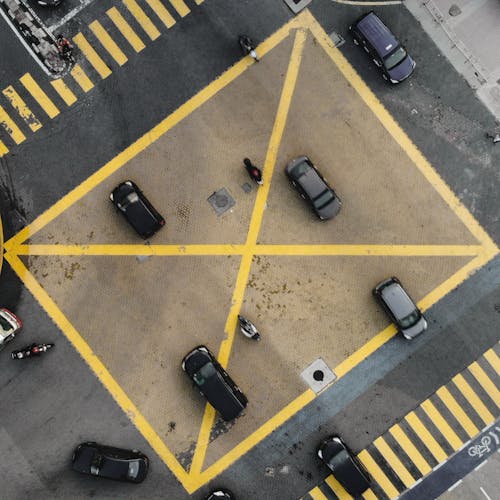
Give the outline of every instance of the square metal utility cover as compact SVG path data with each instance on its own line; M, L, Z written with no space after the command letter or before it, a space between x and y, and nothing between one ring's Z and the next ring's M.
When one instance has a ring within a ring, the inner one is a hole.
M320 392L333 382L334 382L337 377L334 373L321 358L318 358L301 373L302 378L317 395Z
M330 38L337 48L341 46L345 43L345 39L339 34L335 32L333 32L329 34L329 36Z
M218 215L220 215L231 208L235 205L235 201L230 194L226 188L222 188L212 194L207 200L213 208Z
M296 14L298 13L308 5L312 0L284 0L285 2L292 11L292 12Z

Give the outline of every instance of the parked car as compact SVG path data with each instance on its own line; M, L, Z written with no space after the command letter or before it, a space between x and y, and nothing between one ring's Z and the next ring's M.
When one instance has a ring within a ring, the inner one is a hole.
M416 63L407 52L403 45L399 43L395 36L376 14L372 10L357 20L349 29L353 37L354 44L362 46L382 72L382 76L393 84L401 82L410 76L414 70Z
M378 299L393 322L395 323L398 330L406 339L412 339L424 332L427 327L427 323L426 319L402 286L400 281L396 277L392 277L378 284L373 290L373 295Z
M110 198L116 207L125 217L130 224L141 237L146 238L153 236L165 223L165 220L153 206L135 183L130 180L126 180L118 185L110 194Z
M207 399L212 406L217 410L225 421L229 421L234 419L240 415L246 407L248 402L246 397L205 345L200 345L195 348L185 356L182 362L182 368L193 381L200 391Z
M37 5L52 7L56 7L61 4L63 0L36 0Z
M322 220L331 219L337 215L342 205L340 200L333 189L329 186L324 178L316 168L310 159L306 156L301 156L289 162L285 169L285 172L292 184L304 200L306 200L318 217Z
M22 327L22 321L12 312L5 308L0 308L0 350L4 348L7 343L13 340L16 335Z
M319 457L330 469L334 476L349 494L356 498L370 487L370 479L364 467L338 436L333 436L322 442L317 453Z
M234 497L233 493L226 489L220 489L212 491L208 496L207 496L205 500L235 500L235 495Z
M78 445L74 451L72 458L72 469L78 472L95 476L135 483L140 483L146 478L149 466L149 458L138 450L127 450L98 444L94 442L86 442Z

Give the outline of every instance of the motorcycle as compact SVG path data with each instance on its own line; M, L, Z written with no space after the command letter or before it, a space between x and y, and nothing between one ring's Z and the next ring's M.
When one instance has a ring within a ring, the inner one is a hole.
M261 339L260 333L259 332L253 323L249 320L238 314L238 321L241 333L248 338L258 341Z
M258 185L262 185L263 184L262 173L260 169L251 163L250 159L246 158L243 160L245 168L251 179L257 183Z
M61 58L71 63L75 63L75 59L73 55L73 45L65 38L61 35L58 35L56 39L58 51Z
M35 357L38 356L52 348L55 344L51 343L43 344L38 344L34 343L19 350L12 351L11 354L12 359L16 360L17 359L23 359L31 357Z
M259 60L259 58L256 52L255 47L251 38L246 35L240 35L239 38L239 43L244 55L250 55L257 63Z

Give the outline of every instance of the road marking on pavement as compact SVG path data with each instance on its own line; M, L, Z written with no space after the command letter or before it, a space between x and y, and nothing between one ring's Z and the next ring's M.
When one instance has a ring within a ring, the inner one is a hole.
M470 365L469 370L488 395L499 408L500 406L500 392L492 381L488 376L485 371L481 368L477 362L475 362Z
M4 109L1 105L0 108L0 124L17 144L19 144L27 138L24 134Z
M455 451L461 447L463 443L462 441L452 429L451 427L429 399L421 403L421 406L430 419L443 436L449 443Z
M465 379L462 374L457 374L452 380L458 389L471 405L472 407L481 418L486 425L490 424L495 420L493 416L470 386Z
M175 23L176 21L161 2L160 0L146 0L151 9L152 9L167 28L171 28Z
M160 36L160 32L138 4L135 0L123 0L124 4L146 33L152 41Z
M19 80L41 107L50 118L53 118L59 114L59 110L57 107L28 72L19 79Z
M485 357L486 359L496 372L499 376L500 374L500 360L499 358L493 349L490 349L486 354L485 352Z
M363 493L362 495L365 500L379 500L377 496L375 494L372 489L369 489L364 492Z
M25 122L30 128L34 132L41 128L42 125L21 97L15 90L12 86L7 86L3 91L4 95Z
M395 498L400 494L393 484L379 466L368 452L367 450L362 450L357 456L358 458L366 468L367 470L387 496L391 499Z
M76 96L66 85L62 79L57 79L50 82L53 87L58 93L65 103L69 106L76 102L77 98Z
M314 487L309 493L313 500L328 500L327 498L322 492L319 488L320 487Z
M407 488L414 484L415 479L387 443L381 435L373 443L387 462L397 474L399 478Z
M185 17L188 13L189 14L190 10L184 2L183 0L169 0L170 3L181 17Z
M94 20L89 26L92 31L96 37L107 51L120 66L121 66L127 62L127 57L108 33L99 22L100 21Z
M71 75L85 93L89 91L95 86L79 64L75 64L70 73Z
M123 36L126 39L136 52L139 52L145 48L145 44L143 42L137 34L116 8L117 7L113 7L107 11L107 15L112 21Z
M83 54L100 76L103 79L107 78L111 73L110 69L84 36L82 33L79 33L73 37L73 40L77 45Z
M352 499L352 497L335 478L333 475L329 475L325 480L325 483L328 485L338 498L340 500L348 500Z
M423 424L414 412L410 412L405 418L408 423L422 442L432 454L436 459L439 463L445 460L447 456L445 452Z
M478 434L479 430L472 421L467 415L446 387L442 385L442 387L438 389L436 393L440 398L441 400L450 411L457 421L460 424L470 437L472 437Z
M0 139L0 158L7 154L9 151L8 149L2 141Z
M401 428L398 423L389 429L390 434L395 438L399 445L415 465L423 476L431 471L431 467L423 457L414 444L410 440L406 434Z

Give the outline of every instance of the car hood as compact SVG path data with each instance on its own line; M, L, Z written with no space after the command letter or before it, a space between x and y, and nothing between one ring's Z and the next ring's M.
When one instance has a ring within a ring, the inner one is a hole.
M417 323L411 327L403 330L401 330L401 332L406 339L412 339L419 335L425 331L427 327L427 322L424 316L422 315Z
M416 64L414 60L408 55L402 62L393 68L391 68L388 72L390 79L399 82L403 81L411 75L414 69Z

